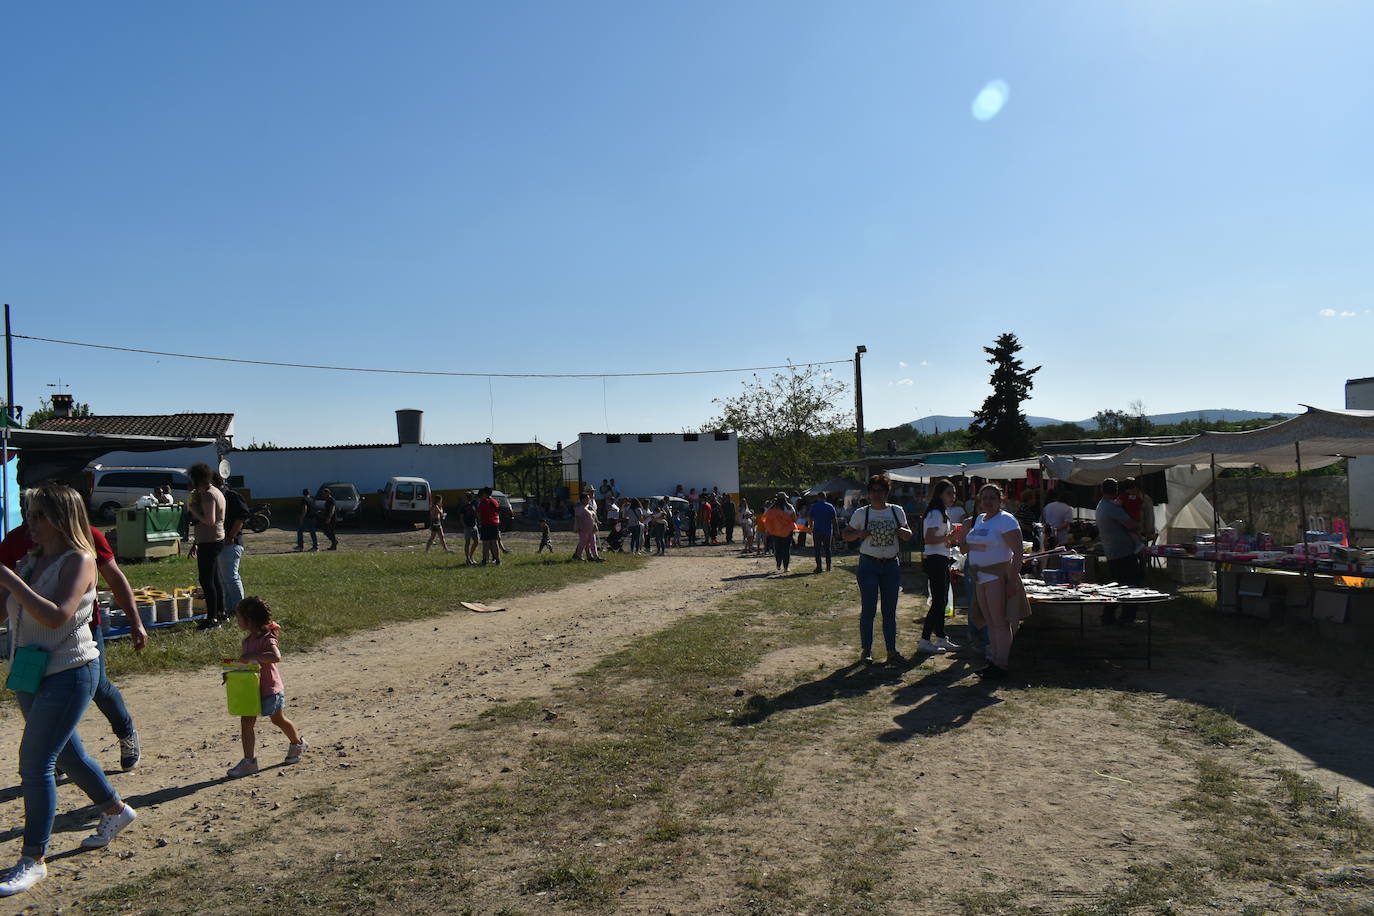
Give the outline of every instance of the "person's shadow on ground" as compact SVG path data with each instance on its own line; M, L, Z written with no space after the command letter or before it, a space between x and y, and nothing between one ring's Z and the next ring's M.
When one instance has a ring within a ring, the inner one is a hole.
M178 786L173 786L140 795L124 797L124 802L137 810L192 795L204 789L232 781L227 775ZM93 806L87 806L57 815L53 821L52 835L87 830L98 819L100 812ZM0 842L6 842L23 836L24 828L20 826L0 833ZM90 851L83 848L78 848L64 853L48 856L50 860ZM261 772L272 768L266 766Z
M959 658L945 668L930 673L920 680L904 685L894 694L893 705L912 707L894 718L897 727L880 734L878 740L882 743L904 742L919 735L934 735L967 725L978 711L1003 702L982 683L960 683L975 671L965 660Z
M799 685L773 698L755 694L746 701L747 710L732 719L732 725L743 726L759 724L776 712L809 708L837 700L863 696L880 687L899 685L904 674L918 664L918 660L907 659L900 665L885 665L854 663L840 668L822 678Z

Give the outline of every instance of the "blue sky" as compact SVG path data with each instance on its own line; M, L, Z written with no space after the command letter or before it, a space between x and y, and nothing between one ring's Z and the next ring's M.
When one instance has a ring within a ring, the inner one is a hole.
M1357 2L901 2L852 3L90 3L10 5L6 12L0 291L19 333L195 353L314 363L487 372L580 372L717 368L844 358L865 343L865 413L869 428L976 408L988 391L982 345L1014 330L1041 371L1028 412L1074 419L1140 399L1151 413L1211 407L1294 410L1299 402L1339 407L1344 378L1373 375L1374 288L1367 248L1374 229L1373 5ZM234 411L240 439L305 444L391 440L395 407L424 408L428 441L568 439L581 430L674 431L705 421L741 381L730 376L597 382L432 379L225 366L19 342L15 346L16 401L32 409L59 379L98 413ZM973 118L973 99L993 79L1009 86L1007 105L990 121Z

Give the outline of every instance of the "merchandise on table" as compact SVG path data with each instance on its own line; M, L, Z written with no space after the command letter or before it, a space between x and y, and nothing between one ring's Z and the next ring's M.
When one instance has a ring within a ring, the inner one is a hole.
M1099 584L1095 583L1063 584L1054 584L1038 579L1023 577L1022 581L1028 597L1034 601L1111 602L1156 601L1171 598L1169 594L1152 589L1123 586L1116 583Z
M1212 535L1200 535L1193 544L1162 544L1144 550L1146 556L1189 558L1250 565L1255 567L1302 571L1310 570L1350 576L1374 576L1374 550L1343 545L1344 534L1313 531L1307 532L1307 542L1285 547L1274 544L1272 534L1262 533L1253 537L1238 534L1233 528L1220 529L1215 539Z

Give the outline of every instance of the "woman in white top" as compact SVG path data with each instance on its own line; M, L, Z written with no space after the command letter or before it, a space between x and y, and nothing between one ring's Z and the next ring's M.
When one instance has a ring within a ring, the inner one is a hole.
M747 498L741 496L739 508L739 517L742 529L743 543L743 551L747 554L755 551L755 541L756 533L755 514L749 505Z
M0 897L25 891L46 876L45 855L56 810L55 766L60 766L103 813L96 832L82 841L83 848L103 847L136 818L133 810L122 802L98 765L87 755L75 729L100 683L99 653L90 629L95 596L96 556L81 496L68 487L52 485L25 491L25 515L35 546L15 572L0 565L0 588L7 592L3 608L10 621L11 678L32 664L32 680L11 683L26 725L19 746L19 766L24 807L23 845L18 863L0 874Z
M996 484L984 484L979 493L980 514L964 530L963 540L969 551L971 571L975 578L977 599L988 629L989 648L988 653L989 666L980 673L986 679L1005 678L1013 636L1019 620L1009 619L1007 613L1008 598L1023 594L1020 581L1023 551L1020 524L1013 515L1002 510L1002 492Z
M874 620L881 595L883 632L887 653L886 664L902 664L906 659L897 651L896 608L900 589L899 540L910 540L912 534L903 508L886 502L890 491L890 480L886 475L878 474L869 478L869 505L855 510L841 536L848 542L860 541L857 577L861 599L860 631L862 651L860 664L873 663L872 651Z
M955 488L951 481L943 478L934 484L923 522L923 555L922 566L927 578L930 594L927 613L918 645L919 652L930 653L955 650L960 647L948 639L945 633L945 621L950 585L951 545L957 540L956 527L949 516L956 499Z

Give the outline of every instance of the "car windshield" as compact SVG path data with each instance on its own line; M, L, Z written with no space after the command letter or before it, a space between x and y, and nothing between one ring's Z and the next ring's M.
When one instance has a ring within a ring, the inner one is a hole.
M317 496L322 499L325 488L328 489L334 497L336 501L357 499L357 491L352 485L344 484L331 484L321 488Z

